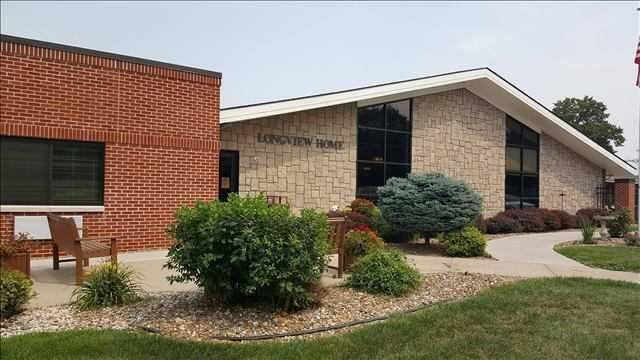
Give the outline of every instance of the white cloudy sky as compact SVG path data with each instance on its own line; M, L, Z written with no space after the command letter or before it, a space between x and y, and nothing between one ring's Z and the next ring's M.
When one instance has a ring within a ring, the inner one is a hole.
M638 2L482 3L477 2L455 3L384 2L364 3L293 3L289 2L227 3L116 2L108 3L50 2L28 3L2 1L1 6L1 33L33 38L215 70L223 73L222 107L343 89L475 67L488 66L549 107L562 97L591 95L608 105L612 122L623 127L627 141L617 154L626 159L636 158L638 146L640 90L634 86L636 71L633 59L638 39Z

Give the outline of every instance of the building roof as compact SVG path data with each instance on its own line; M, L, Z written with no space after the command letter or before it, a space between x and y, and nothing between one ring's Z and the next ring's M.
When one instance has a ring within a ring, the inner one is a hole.
M606 170L607 175L623 178L633 178L637 175L635 168L625 161L600 146L556 115L550 110L501 76L488 68L478 68L400 81L315 95L220 109L220 124L226 124L307 110L355 102L358 107L457 89L465 88L506 113L512 116L539 133L547 134L600 167Z
M114 60L124 61L129 63L145 65L192 73L218 78L222 76L220 72L180 65L152 60L113 53L55 43L20 37L4 34L0 34L0 41L5 42L27 45L39 48L58 50L79 54L94 56Z

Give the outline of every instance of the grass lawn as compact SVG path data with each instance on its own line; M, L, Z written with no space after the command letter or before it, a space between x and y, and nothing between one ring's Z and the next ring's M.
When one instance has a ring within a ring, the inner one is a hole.
M602 246L580 245L557 247L554 249L561 254L591 267L601 268L611 270L635 272L640 272L640 247L616 246Z
M629 283L600 280L567 278L524 280L495 288L459 303L443 304L409 315L398 316L386 322L364 327L350 333L303 341L238 344L186 342L149 334L115 331L77 331L60 333L32 334L1 340L0 355L1 359L200 359L205 358L230 359L495 359L640 359L640 309L637 304L640 297L640 285Z

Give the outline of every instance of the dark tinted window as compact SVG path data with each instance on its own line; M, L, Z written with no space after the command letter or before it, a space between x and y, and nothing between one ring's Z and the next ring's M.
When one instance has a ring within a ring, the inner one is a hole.
M373 198L377 197L377 187L384 185L386 180L392 177L406 177L410 171L411 153L411 100L404 100L391 103L369 106L358 109L358 115L357 184L356 196Z
M104 145L99 143L63 141L55 141L10 137L2 137L0 141L1 187L1 203L8 205L103 205L104 158Z
M411 152L410 143L411 134L403 133L387 132L386 155L386 162L404 163L408 164L410 161L410 156Z
M358 160L377 161L384 161L385 149L384 145L385 139L385 132L381 130L376 130L364 128L358 129L358 147L357 152L358 156Z
M358 196L373 198L377 196L377 187L384 185L385 180L384 175L384 164L362 163L357 163L357 186Z
M387 129L398 130L411 131L411 117L410 112L411 110L410 101L408 100L398 102L386 104L387 125Z
M505 169L506 173L505 188L505 208L537 207L539 203L539 178L538 173L539 135L524 125L507 115L506 126L506 138L507 145L505 151Z
M358 109L358 125L363 126L385 129L385 118L384 105L376 105L374 106L370 106Z

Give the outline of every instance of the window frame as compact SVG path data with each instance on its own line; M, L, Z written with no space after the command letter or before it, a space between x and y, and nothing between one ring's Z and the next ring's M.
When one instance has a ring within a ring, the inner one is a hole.
M358 156L359 149L356 149L356 197L374 199L378 196L360 192L360 178L358 175L360 164L373 164L382 165L383 169L383 174L384 184L387 180L387 165L407 166L408 170L407 174L411 172L412 164L412 146L413 120L413 98L404 98L401 99L359 107L357 110L356 123L357 131L356 138L356 143L358 143L361 129L367 130L382 131L384 135L383 150L382 148L383 157L383 161L367 160L360 160ZM405 130L389 129L387 121L387 105L397 103L404 101L409 101L409 129ZM408 135L408 163L401 162L387 161L387 134L397 134ZM370 126L364 125L360 125L359 116L358 116L360 109L367 108L377 106L383 106L384 128Z
M505 209L513 208L515 207L507 207L507 188L506 184L507 180L507 176L518 176L520 180L519 197L519 206L516 208L524 208L523 203L529 200L533 200L537 203L536 208L539 208L540 192L540 134L535 131L513 117L507 114L505 120L505 188ZM507 169L506 162L506 154L508 148L515 148L519 149L520 163L520 171L511 171ZM536 151L536 174L524 172L524 150L526 149ZM509 143L506 137L506 133L509 126L508 121L512 121L520 126L519 144ZM525 193L525 188L524 186L525 178L536 178L537 186L537 197L523 196ZM524 130L526 129L536 135L537 141L537 146L525 145L524 140Z
M47 153L47 167L48 177L46 180L46 201L12 201L6 202L0 197L0 205L6 208L10 207L21 208L46 208L50 209L58 207L63 208L79 208L84 207L91 208L92 211L98 211L104 207L106 162L105 163L106 151L106 144L103 142L96 142L69 140L54 139L1 135L0 140L7 139L22 141L26 142L46 144L48 148ZM98 195L96 201L68 201L53 200L53 191L54 187L53 180L53 169L55 165L54 158L54 148L55 144L62 144L80 146L89 144L96 147L99 151L99 175L96 181L96 190L98 190ZM0 154L0 162L2 155Z

